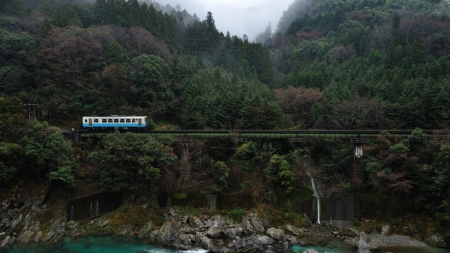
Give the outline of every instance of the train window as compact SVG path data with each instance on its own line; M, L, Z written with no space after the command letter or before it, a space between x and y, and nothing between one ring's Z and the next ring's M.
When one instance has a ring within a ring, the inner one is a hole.
M108 123L112 123L114 121L112 119L108 119Z
M135 119L132 119L132 123L135 123Z
M126 122L129 123L130 123L131 120L130 119L126 119Z
M102 123L106 123L107 121L107 119L102 119Z
M124 119L120 119L120 122L123 123L126 121Z
M98 119L94 119L94 123L98 123L100 121Z
M87 123L87 119L85 119L85 123Z
M114 119L114 123L118 123L119 122L118 119Z

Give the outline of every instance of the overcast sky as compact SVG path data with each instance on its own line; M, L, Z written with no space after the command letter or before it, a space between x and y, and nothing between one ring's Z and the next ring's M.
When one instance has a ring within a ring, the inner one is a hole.
M255 36L264 31L270 21L273 33L276 29L278 22L283 12L292 4L294 0L154 0L162 5L169 4L175 7L178 3L181 7L181 10L186 9L186 11L192 15L195 13L201 20L205 19L208 11L212 12L217 29L225 34L228 30L232 36L236 35L241 38L245 33L250 40L254 40Z

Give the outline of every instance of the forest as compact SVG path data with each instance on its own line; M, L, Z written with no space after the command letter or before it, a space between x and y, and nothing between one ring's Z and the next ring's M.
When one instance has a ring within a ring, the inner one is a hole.
M314 168L315 176L336 186L336 191L357 191L375 194L387 194L402 205L393 212L402 217L427 216L439 225L434 228L450 243L450 140L450 136L440 137L425 135L421 129L448 130L450 121L450 6L446 0L297 0L284 12L274 32L270 25L253 40L218 31L212 13L205 13L204 18L189 14L179 6L161 5L155 1L119 0L76 1L69 0L1 0L0 6L0 183L14 192L29 181L66 188L84 186L86 191L100 189L111 191L125 190L137 195L148 196L162 190L168 192L196 190L229 193L242 192L250 194L256 202L273 203L285 196L295 196L302 187L295 187L308 168ZM299 148L281 141L253 140L243 144L230 144L230 140L195 140L191 145L189 164L182 157L181 144L174 138L114 133L97 140L87 138L74 145L61 134L61 129L81 129L81 117L92 115L146 115L152 129L409 129L415 131L404 139L384 132L366 146L361 161L365 178L355 177L350 168L354 167L353 146L343 140L317 140ZM25 104L36 103L36 121L31 121ZM417 224L416 232L427 229Z

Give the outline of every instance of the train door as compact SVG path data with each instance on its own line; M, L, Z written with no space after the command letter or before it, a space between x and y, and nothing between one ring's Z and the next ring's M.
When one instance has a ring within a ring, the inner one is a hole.
M142 119L138 119L138 127L142 127Z
M89 119L89 127L92 127L92 119Z

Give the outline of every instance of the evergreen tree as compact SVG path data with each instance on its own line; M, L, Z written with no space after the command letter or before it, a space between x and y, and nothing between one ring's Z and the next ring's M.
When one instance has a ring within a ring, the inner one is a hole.
M119 43L116 42L118 41L113 41L108 45L107 54L107 60L108 64L111 63L121 63L123 60L123 56L121 47Z
M414 64L422 64L427 62L427 56L426 49L423 43L422 37L419 32L418 29L415 29L413 37L411 56Z

